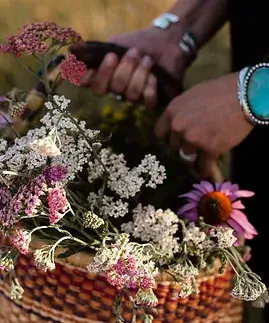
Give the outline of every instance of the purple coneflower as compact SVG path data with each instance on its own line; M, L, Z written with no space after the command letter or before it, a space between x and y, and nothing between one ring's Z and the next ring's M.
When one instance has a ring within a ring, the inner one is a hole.
M234 229L236 234L242 236L246 239L252 239L257 233L256 229L253 226L248 220L245 214L241 210L245 208L239 198L254 196L254 192L243 190L239 190L239 185L226 182L213 184L206 181L202 181L198 184L193 184L194 189L188 193L179 196L187 199L188 203L186 204L178 210L178 215L196 223L201 216L205 222L212 225L227 225Z

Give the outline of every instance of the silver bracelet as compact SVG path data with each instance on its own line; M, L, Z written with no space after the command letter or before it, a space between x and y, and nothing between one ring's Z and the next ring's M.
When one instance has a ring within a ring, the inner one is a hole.
M249 108L246 99L246 93L245 82L246 76L250 68L251 67L245 67L239 72L237 84L238 88L238 99L241 106L243 112L247 120L252 124L254 124L254 122L251 117L249 113Z
M177 15L169 13L165 13L161 15L153 20L152 25L156 27L164 30L168 28L172 24L177 23L181 20L180 19Z
M249 84L252 77L255 72L262 68L266 68L269 69L269 64L267 63L260 63L250 67L246 67L242 69L239 73L238 80L238 98L244 114L246 118L251 124L256 125L269 125L269 121L267 116L267 118L263 118L259 116L256 116L250 103L251 98L248 97Z
M179 47L185 52L191 56L192 56L193 61L196 58L197 54L197 46L196 41L194 35L190 32L185 32L182 36L182 37L179 43Z

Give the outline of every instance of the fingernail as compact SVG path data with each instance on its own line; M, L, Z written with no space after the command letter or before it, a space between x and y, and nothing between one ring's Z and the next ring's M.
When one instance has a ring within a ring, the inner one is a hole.
M142 59L141 64L142 66L147 67L147 68L152 66L153 62L151 58L152 57L146 56L145 55Z
M139 55L139 51L135 48L133 48L129 50L128 51L126 54L127 57L132 58L137 58Z
M115 65L117 60L115 56L116 55L112 53L108 53L105 57L104 62L106 65L107 66L111 67Z

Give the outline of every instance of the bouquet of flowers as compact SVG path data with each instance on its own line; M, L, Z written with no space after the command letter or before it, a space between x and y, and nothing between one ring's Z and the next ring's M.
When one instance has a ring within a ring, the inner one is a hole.
M223 273L228 265L235 274L231 295L236 298L257 303L261 306L268 298L267 289L260 279L246 264L248 249L242 242L241 238L252 239L257 233L242 211L244 207L240 199L252 196L252 192L239 190L238 186L229 182L215 183L204 181L193 185L193 190L180 196L181 206L176 209L161 209L153 205L143 203L143 190L149 195L166 181L166 170L153 154L147 154L138 165L130 166L124 155L113 150L100 131L89 129L85 121L76 119L69 111L70 100L57 93L57 81L51 82L47 76L47 69L50 62L69 44L82 41L81 37L71 29L60 27L53 23L35 23L23 27L17 36L8 37L8 43L0 46L1 53L9 53L20 59L23 54L31 55L39 66L43 73L36 74L31 67L26 68L44 85L47 94L45 106L46 110L38 125L21 136L14 131L14 137L0 138L0 222L2 238L7 238L0 248L0 269L5 272L4 278L11 281L11 299L23 297L23 291L13 269L19 256L31 253L36 267L44 271L54 271L57 258L63 259L82 251L88 252L92 257L85 269L90 272L103 274L109 283L118 290L114 311L118 323L123 321L121 308L124 297L130 298L133 308L133 323L138 309L142 313L144 322L150 322L158 301L153 289L160 274L164 273L174 280L175 298L184 298L199 291L198 276L218 266L219 273ZM79 61L71 54L66 54L59 66L59 73L55 79L66 79L78 86L87 69L84 63ZM6 120L6 126L11 126L27 109L27 102L7 95L3 100L8 106L8 116L2 114L2 120Z

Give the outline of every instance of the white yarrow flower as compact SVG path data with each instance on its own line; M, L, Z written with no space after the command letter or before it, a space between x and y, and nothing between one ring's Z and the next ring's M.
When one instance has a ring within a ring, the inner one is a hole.
M61 153L60 149L58 147L51 137L52 136L47 136L46 138L40 139L35 140L29 144L29 147L34 151L42 156L51 157L59 156Z

